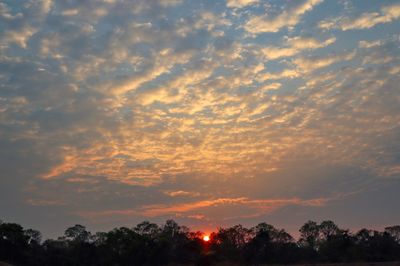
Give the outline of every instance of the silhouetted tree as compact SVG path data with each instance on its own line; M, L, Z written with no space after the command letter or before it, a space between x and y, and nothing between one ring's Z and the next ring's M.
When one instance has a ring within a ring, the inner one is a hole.
M18 224L0 222L0 261L5 261L16 265L49 266L58 265L62 266L93 265L105 266L185 264L208 265L220 262L250 264L292 264L297 263L360 262L391 261L400 260L400 226L386 227L383 232L373 230L363 229L354 234L346 230L340 229L333 221L324 221L319 224L310 220L300 228L301 237L297 243L292 236L283 229L278 229L266 223L261 223L254 227L247 229L241 225L237 225L227 228L219 228L217 232L211 234L210 242L204 242L201 238L203 234L199 232L190 232L188 228L180 225L173 220L168 220L161 226L147 221L140 223L131 229L126 227L116 228L108 232L99 232L92 235L83 225L77 225L67 228L63 236L55 240L45 240L42 244L40 232L32 229L25 230Z
M340 232L340 230L337 225L333 222L329 220L325 221L323 221L319 226L319 239L323 241L326 241L335 236Z
M91 234L89 231L88 232L84 226L78 224L70 228L66 229L64 234L66 239L69 240L76 242L88 242L91 236Z
M320 228L316 222L312 221L309 221L303 225L300 229L301 236L299 242L300 244L313 250L317 248L318 239L319 239Z
M157 224L153 223L150 223L149 221L145 221L143 222L138 224L133 230L137 233L142 236L145 236L150 238L154 238L160 233L160 229Z
M0 260L15 262L22 264L26 264L27 253L29 248L28 243L29 238L24 232L23 227L18 224L14 223L0 223Z
M273 226L265 223L261 223L251 229L255 234L246 247L246 261L253 263L288 263L296 261L297 254L298 248L294 241L293 237L284 230L282 229L277 229Z
M42 237L41 233L39 231L31 229L28 229L24 231L25 236L27 236L27 238L28 244L33 245L40 245Z
M385 229L385 232L389 234L389 235L393 237L393 239L399 243L400 243L400 225L397 225L395 226L386 227Z
M212 235L212 250L215 251L219 260L239 260L242 255L241 251L247 242L249 242L253 234L252 230L247 229L243 227L243 226L239 224L229 228L219 228L218 232Z
M354 242L354 237L350 234L348 230L342 230L336 227L331 227L335 229L329 233L323 233L323 238L320 242L319 247L319 256L322 261L327 262L347 262L352 261L353 251L355 247Z
M362 229L356 234L357 254L358 259L370 262L375 261L387 261L394 260L399 258L400 250L399 243L389 233L385 232L379 232L375 230Z

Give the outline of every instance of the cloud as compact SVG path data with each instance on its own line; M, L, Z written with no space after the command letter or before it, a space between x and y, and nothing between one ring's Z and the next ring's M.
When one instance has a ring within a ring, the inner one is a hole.
M181 100L184 96L182 91L187 89L187 87L191 86L195 86L206 79L212 74L213 70L213 63L209 64L205 62L203 66L199 65L197 69L187 70L185 74L181 76L176 77L169 82L165 83L160 87L150 89L143 91L137 93L137 102L144 105L149 105L155 102L172 103Z
M57 203L66 203L57 209L57 227L68 226L71 220L81 219L74 214L78 212L102 218L89 221L113 227L122 223L133 224L148 216L158 222L169 216L191 223L235 223L243 220L254 222L265 213L270 218L288 220L287 208L297 214L304 213L296 222L303 222L317 212L329 212L337 202L328 200L338 191L363 191L398 177L397 137L399 133L398 91L400 56L395 25L381 24L385 31L379 32L377 28L366 29L374 39L367 38L364 32L354 32L351 42L347 42L344 35L311 30L300 25L314 25L316 18L330 15L322 1L279 1L272 5L253 2L242 9L238 5L249 3L241 1L230 2L234 7L203 1L33 1L25 3L9 1L0 5L1 40L0 71L0 153L0 193L6 200L0 202L0 208L7 211L5 219L24 218L29 209L34 208L49 221ZM255 17L261 19L246 31L242 29ZM262 32L276 32L273 34L254 36ZM324 208L311 208L319 204Z
M258 4L259 2L259 0L227 0L227 7L234 8L242 8L251 5Z
M183 0L161 0L159 1L161 6L167 7L170 6L174 6L179 5L183 3Z
M34 206L62 206L66 205L66 203L58 200L53 200L35 199L29 199L26 201L29 205Z
M14 43L18 45L22 48L27 48L27 43L31 37L35 34L36 30L36 29L33 28L28 26L18 31L7 31L5 32L3 37L4 37L1 45L7 46L10 44Z
M355 54L355 52L347 52L349 53L345 53L336 55L332 55L317 57L300 57L293 60L293 63L303 72L309 72L314 71L318 69L326 67L338 62L348 61L354 58Z
M179 190L177 191L165 191L164 193L169 196L172 197L187 197L187 196L191 197L195 197L201 195L197 192L191 192L187 191Z
M336 37L332 37L327 39L323 41L320 41L314 38L307 37L303 37L297 36L299 37L288 38L287 41L288 45L292 47L292 48L301 49L313 49L322 48L332 44L336 42Z
M381 8L380 12L363 13L358 17L352 18L346 17L327 20L321 21L319 24L319 28L329 30L327 29L338 28L344 31L351 30L364 29L368 29L373 27L379 24L389 23L396 20L400 18L400 5L398 4L391 5L385 6Z
M277 32L283 28L288 27L288 28L296 26L300 21L302 17L306 12L311 11L314 7L322 2L322 0L306 0L292 7L289 7L280 14L276 16L271 18L269 14L261 16L254 16L249 19L244 26L245 30L251 33L258 34L268 32Z
M318 206L323 206L326 201L325 199L303 200L295 198L291 199L253 200L246 198L220 198L220 199L200 201L186 204L180 204L172 206L145 206L144 209L143 214L148 217L157 216L162 216L169 215L173 213L183 213L200 210L204 208L209 207L221 205L241 205L246 206L250 208L265 210L268 212L275 210L277 208L287 205L295 205Z
M302 37L298 36L299 37L288 38L286 41L287 47L277 47L271 46L260 49L264 55L268 59L272 59L272 60L284 57L288 57L293 56L299 53L303 50L309 50L313 49L322 48L334 43L337 38L333 37L321 42L313 38Z
M285 69L280 72L276 72L272 73L266 72L260 73L257 77L257 78L259 82L263 82L269 80L289 79L291 79L296 78L300 76L300 74L297 70L293 69Z
M380 40L372 41L366 41L362 40L364 41L359 41L359 45L357 45L361 48L368 48L380 46L384 43Z
M186 217L193 219L201 220L205 220L206 218L206 216L201 214L192 214L194 215L189 215Z
M206 208L222 206L226 208L237 205L247 208L253 209L257 211L257 216L274 211L279 208L286 206L293 205L319 207L324 206L329 199L320 198L304 200L298 198L284 199L250 199L243 197L238 198L221 198L210 200L204 200L195 202L172 205L154 205L144 206L140 209L112 210L96 212L88 212L82 211L77 214L89 219L111 216L133 216L140 215L146 217L169 216L169 215L190 213L203 210ZM189 217L199 218L203 219L204 215L199 216L195 214L189 214Z
M79 12L79 10L75 8L76 9L67 9L61 12L63 13L60 13L64 16L74 16L78 14Z

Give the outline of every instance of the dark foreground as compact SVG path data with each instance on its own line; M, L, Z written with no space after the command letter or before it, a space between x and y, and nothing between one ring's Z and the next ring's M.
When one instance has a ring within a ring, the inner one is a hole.
M393 226L385 228L382 232L373 230L363 229L355 233L341 229L331 221L325 221L319 224L310 220L299 229L301 238L297 241L283 229L278 229L271 225L263 223L251 228L246 228L240 225L227 228L220 228L210 236L210 241L206 242L202 240L203 234L199 232L192 232L187 227L178 225L175 221L169 220L162 226L148 222L143 222L131 228L124 227L116 228L108 232L89 233L84 226L78 225L68 228L62 237L42 241L40 232L30 229L26 229L15 223L0 223L0 261L14 265L67 266L85 265L89 266L100 265L250 265L324 265L332 266L341 265L355 266L357 265L400 266L400 257L400 226ZM0 266L7 265L0 262Z
M305 264L288 264L291 266L400 266L400 262L375 262L377 263L369 262L361 262L357 263L325 263ZM240 265L242 264L231 262L222 262L214 264L216 266L231 266ZM168 264L171 266L187 266L192 265L194 264ZM0 266L14 266L12 265L7 263L1 262L0 261ZM282 265L276 264L270 264L269 265L276 266L280 266Z

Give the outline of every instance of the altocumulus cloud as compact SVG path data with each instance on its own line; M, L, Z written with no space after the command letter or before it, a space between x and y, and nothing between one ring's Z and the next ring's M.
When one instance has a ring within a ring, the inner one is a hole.
M399 185L400 169L399 148L400 125L399 60L399 6L388 1L366 1L361 5L319 0L285 1L232 0L223 1L145 0L71 1L32 0L28 1L0 1L0 186L2 219L18 221L55 234L71 223L89 223L95 229L136 222L150 217L158 221L172 217L193 226L203 228L240 222L250 224L267 219L292 228L308 219L331 218L349 226L355 226L358 219L392 213L397 196L391 194ZM370 206L367 214L343 215L350 206ZM399 219L398 213L380 221L371 219L365 226L381 226ZM379 206L371 203L370 195L380 198ZM50 218L54 220L51 226L44 221Z

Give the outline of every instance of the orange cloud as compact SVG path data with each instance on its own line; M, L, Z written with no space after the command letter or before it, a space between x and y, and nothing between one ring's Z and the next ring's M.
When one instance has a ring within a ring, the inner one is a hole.
M268 14L263 16L255 16L251 17L244 27L248 32L256 34L260 33L269 32L278 32L281 28L288 27L293 27L297 25L302 17L306 12L311 11L314 7L322 2L322 0L308 0L295 7L284 11L276 17L272 17Z
M279 199L251 199L244 197L239 197L237 198L223 198L207 200L203 200L194 202L171 205L160 204L143 206L137 209L112 210L100 211L83 211L76 213L79 215L88 219L93 219L102 217L121 216L136 216L153 217L189 213L187 217L193 217L197 219L204 219L204 214L201 217L196 214L189 214L194 211L205 210L209 208L220 206L235 206L235 205L256 210L262 212L257 215L268 213L284 206L293 205L307 206L320 207L324 205L333 198L320 198L304 200L299 198Z

